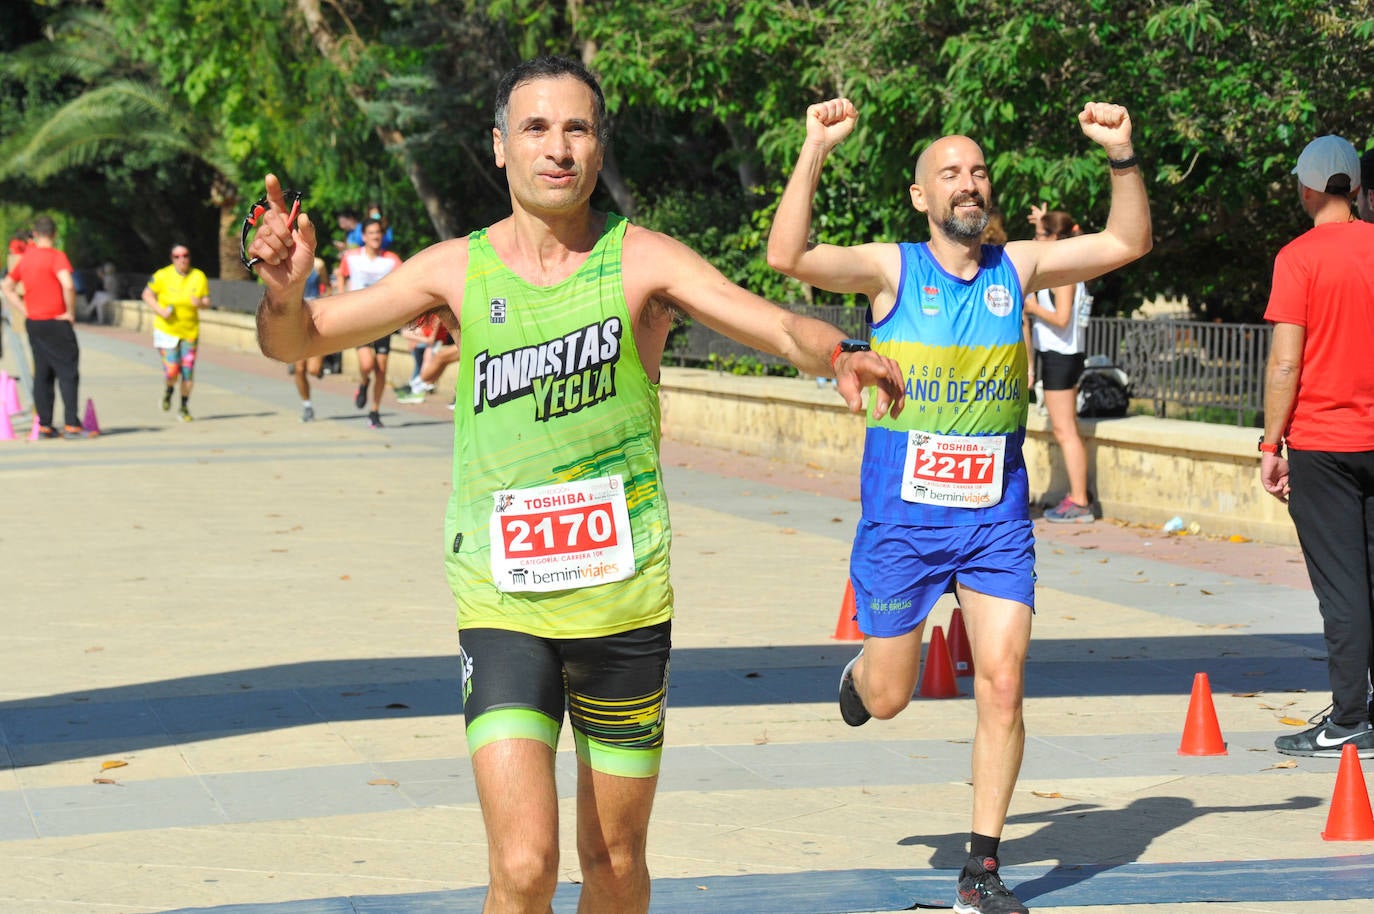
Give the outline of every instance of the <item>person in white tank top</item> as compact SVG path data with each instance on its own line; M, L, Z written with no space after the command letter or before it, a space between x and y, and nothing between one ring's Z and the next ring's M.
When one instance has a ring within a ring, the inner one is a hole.
M1094 519L1087 483L1087 463L1086 450L1077 427L1077 388L1085 360L1085 340L1092 300L1084 283L1040 290L1026 297L1025 310L1028 327L1028 343L1033 353L1030 384L1034 385L1037 373L1042 383L1044 403L1055 438L1064 457L1069 490L1058 506L1044 511L1045 520L1056 523L1091 523ZM1029 220L1036 228L1037 241L1055 241L1079 234L1080 229L1069 214L1060 210L1048 211L1042 206L1032 206Z

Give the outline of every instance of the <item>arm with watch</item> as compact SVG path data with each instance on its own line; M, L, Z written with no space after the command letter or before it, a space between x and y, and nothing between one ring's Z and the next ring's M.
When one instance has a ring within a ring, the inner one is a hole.
M1301 373L1305 328L1297 324L1274 323L1265 378L1264 409L1264 432L1260 437L1258 447L1261 459L1260 480L1264 489L1281 502L1287 502L1289 491L1289 466L1284 449L1284 433L1288 426L1296 397L1298 379Z

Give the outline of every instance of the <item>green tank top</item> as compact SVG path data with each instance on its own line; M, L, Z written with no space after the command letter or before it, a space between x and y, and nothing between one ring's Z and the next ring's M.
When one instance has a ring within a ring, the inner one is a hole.
M489 627L559 638L595 637L658 623L672 616L673 595L669 579L670 521L659 461L660 409L657 384L648 378L634 343L621 277L625 219L608 213L605 231L576 273L553 286L534 286L501 263L482 228L469 236L469 262L461 311L452 493L446 515L446 574L456 601L459 628Z

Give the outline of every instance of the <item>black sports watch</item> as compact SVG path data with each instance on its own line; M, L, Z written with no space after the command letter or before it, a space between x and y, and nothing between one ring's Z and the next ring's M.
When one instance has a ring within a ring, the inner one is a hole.
M871 350L871 345L866 341L852 338L843 340L838 343L833 351L830 360L831 369L834 370L837 360L842 353L862 352Z

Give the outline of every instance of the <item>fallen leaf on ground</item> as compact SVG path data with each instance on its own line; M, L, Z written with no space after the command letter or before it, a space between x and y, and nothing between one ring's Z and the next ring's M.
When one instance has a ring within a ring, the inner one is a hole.
M1041 791L1032 791L1034 796L1044 798L1053 798L1060 799L1064 798L1062 793L1055 791L1051 792Z
M1298 767L1298 763L1294 760L1284 760L1269 766L1269 768L1263 770L1278 769L1292 769Z
M128 762L120 760L107 760L102 763L101 768L102 771L123 767L127 766Z
M376 778L368 781L368 785L381 786L398 786L398 782L392 779L386 778Z
M1236 534L1229 537L1229 541L1233 543L1245 543L1250 541L1249 538Z
M1304 720L1285 716L1285 717L1279 719L1279 723L1291 726L1306 726L1308 722Z
M118 783L115 779L99 777L93 779L93 783L100 784L113 785Z

